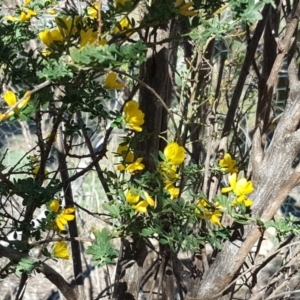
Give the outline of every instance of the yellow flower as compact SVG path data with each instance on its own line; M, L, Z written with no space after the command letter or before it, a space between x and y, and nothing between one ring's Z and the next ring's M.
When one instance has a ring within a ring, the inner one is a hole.
M5 19L12 22L18 21L18 18L17 17L9 16L5 16Z
M77 31L76 25L78 22L79 16L71 17L72 16L62 15L64 16L56 17L55 18L55 22L62 36L69 36L73 34Z
M149 205L153 207L155 206L155 202L151 196L150 196L148 192L144 191L143 190L144 197L146 201L147 201Z
M137 204L132 206L133 209L141 213L145 213L143 214L147 213L148 202L145 200L143 200L137 203Z
M47 9L47 13L51 15L53 15L57 14L57 10L53 9L49 9L48 11Z
M126 17L122 19L114 29L114 33L116 34L120 34L121 33L126 32L126 36L130 36L131 34L131 29L133 29L133 27L128 17Z
M181 146L180 146L175 142L171 142L166 146L164 150L164 154L166 158L166 162L174 165L178 165L182 164L185 158L184 148Z
M90 8L89 8L87 12L89 16L91 16L93 18L97 19L98 17L98 10L99 4L98 2L94 2Z
M208 220L212 222L214 224L220 226L222 226L220 222L220 218L222 217L222 213L221 211L222 207L217 203L213 206L214 205L209 205L204 199L200 199L196 206L195 211L196 216L202 219Z
M178 198L180 191L180 189L175 187L173 183L171 182L167 184L166 184L164 188L167 190L170 195L171 200L172 199L174 199Z
M238 203L244 203L246 207L252 205L252 200L246 198L246 196L254 191L253 184L250 180L248 182L246 178L242 178L238 180L237 179L237 173L234 173L229 176L229 182L230 186L228 187L223 187L221 191L223 193L227 193L231 191L234 193L237 198L233 203L234 206Z
M145 167L145 165L140 162L144 159L142 158L138 158L136 161L128 165L128 166L124 169L128 172L132 174L136 173L136 171L140 171L144 169Z
M134 155L132 151L130 151L128 145L119 145L117 149L117 153L122 156L125 162L128 163L132 163L134 160Z
M120 89L124 87L124 84L122 83L117 83L117 74L113 72L110 72L107 76L105 80L104 87L104 88L109 89Z
M65 226L66 225L68 221L70 221L74 220L75 216L74 214L75 208L76 207L69 207L71 208L67 208L60 210L58 214L55 219L55 222L57 226L60 231L64 230Z
M7 16L5 16L6 19L13 22L17 21L24 22L28 21L29 20L34 16L36 16L36 12L30 9L26 8L24 8L19 17Z
M134 162L134 155L132 151L130 151L128 145L122 145L124 146L119 145L117 149L117 153L122 157L124 161L123 163L118 165L117 168L120 171L124 171L126 168L126 163L128 163L130 164Z
M105 46L107 44L107 40L105 39L101 39L99 42L100 47L101 46Z
M36 166L32 171L33 176L35 179L38 173L39 173L40 167L41 166ZM48 177L49 172L45 169L44 174L44 179L47 179Z
M148 193L149 192L144 191L144 197L146 198L140 201L135 205L132 206L133 209L141 213L147 213L147 209L149 205L153 207L155 206L155 202L152 198Z
M250 199L249 199L245 197L247 196L243 195L241 196L240 196L231 203L232 206L235 206L239 204L243 204L247 207L250 207L253 203L254 202Z
M57 258L64 259L68 260L70 258L70 254L68 248L67 249L67 244L65 242L61 241L54 244L53 248L52 255Z
M26 6L30 4L31 0L24 0L24 6Z
M149 205L153 207L155 206L155 202L148 192L144 191L143 190L142 197L143 198L141 201L141 197L140 194L136 189L132 188L128 191L127 192L125 197L128 203L131 204L133 209L141 213L147 213L147 208Z
M15 93L11 91L10 92L9 90L5 92L3 96L4 98L4 99L9 106L12 107L17 103L17 99Z
M20 17L20 21L23 22L30 20L33 16L36 16L36 12L30 9L25 9L25 10L21 12Z
M198 14L198 12L196 11L190 10L188 9L194 5L194 2L192 1L190 1L182 6L183 0L177 0L175 3L175 7L178 8L177 13L184 16L194 16Z
M60 203L59 200L55 199L54 200L53 199L49 205L49 207L53 212L57 213L58 212L60 207Z
M88 44L90 45L95 43L96 42L98 37L98 33L90 28L86 31L82 30L80 32L81 43L80 41L80 47L82 48L86 46Z
M16 113L17 114L19 113L21 108L22 108L30 101L31 93L30 91L25 92L24 96L22 97L24 98L19 104L17 98L14 92L13 92L9 90L5 92L4 91L3 97L5 101L9 106L11 108L13 108L13 110L7 113L3 114L1 112L0 117L0 121L3 121L8 119Z
M125 112L124 120L127 125L133 130L139 132L143 131L142 130L141 124L142 126L144 123L144 113L140 110L139 109L139 103L135 101L131 100L126 103L124 107L124 114Z
M177 166L173 164L169 164L164 162L160 162L158 165L158 170L161 176L164 183L168 183L176 181L179 177L179 176L176 172Z
M226 173L237 173L238 171L239 170L235 168L236 164L236 160L234 160L232 159L230 154L228 153L227 152L224 156L224 158L220 160L219 165L220 166L222 171Z
M54 42L63 42L64 39L62 35L61 34L60 30L57 28L50 30L49 29L45 29L45 30L39 33L39 37L43 43L47 46L49 46Z
M128 190L125 197L128 203L131 204L135 204L140 200L140 196L136 189L132 188L129 190Z

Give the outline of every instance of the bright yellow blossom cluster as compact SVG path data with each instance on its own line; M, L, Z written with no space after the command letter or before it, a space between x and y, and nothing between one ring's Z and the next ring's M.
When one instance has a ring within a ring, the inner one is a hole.
M132 33L132 31L133 27L129 18L128 17L124 17L126 18L121 19L117 26L114 29L114 33L116 34L120 34L126 32L126 36L130 36Z
M66 225L68 221L70 221L74 220L75 216L74 214L75 210L75 207L71 207L63 209L61 208L59 200L55 199L50 202L49 207L50 210L55 213L55 224L59 231L63 231L65 229L65 225Z
M19 21L20 22L24 22L28 21L33 17L37 15L38 14L34 11L26 7L26 6L30 4L30 0L25 0L23 6L23 7L19 16L18 17L10 16L5 16L6 19L10 21L15 22Z
M54 244L52 252L52 256L56 258L64 259L68 260L70 258L70 254L66 243L62 241L61 241Z
M247 198L248 197L246 196L254 191L253 183L245 178L242 178L237 180L237 173L232 173L234 174L229 175L229 187L223 187L221 191L223 192L221 193L227 193L231 192L233 193L235 198L232 203L232 206L236 206L240 204L244 204L247 208L253 204L253 201Z
M87 45L91 45L96 44L98 39L98 35L97 31L94 31L90 28L81 29L78 33L77 24L78 25L80 21L79 16L72 17L67 15L63 15L55 18L55 22L57 26L51 30L47 28L39 33L39 37L44 44L48 47L52 47L53 43L58 42L63 43L71 38L76 36L77 33L80 37L80 47L82 48ZM106 40L100 40L97 44L102 46L106 44Z
M184 148L175 142L171 142L165 147L164 151L165 161L160 163L158 166L158 170L161 176L162 180L164 184L164 189L167 190L170 195L170 198L173 199L178 198L180 192L179 188L175 187L175 183L179 177L177 173L177 167L183 163L185 158L185 153Z
M128 145L119 145L117 149L117 153L121 156L123 160L121 164L118 165L117 169L122 172L122 171L126 171L133 175L134 174L138 171L140 171L144 169L145 167L144 163L143 165L142 162L143 158L137 158L136 162L135 160L134 162L134 156L133 151L129 149Z
M30 101L31 95L30 91L28 91L24 94L23 99L20 103L18 102L17 97L15 93L9 90L8 89L5 93L4 91L3 97L5 101L11 109L6 113L0 113L0 121L3 121L8 119L15 114L19 114L20 110L25 106L26 106L29 101Z
M139 104L137 101L131 100L127 102L126 103L123 110L124 114L124 120L126 124L127 124L129 128L137 132L141 132L142 131L142 127L141 127L144 123L144 114L139 108Z
M132 188L128 190L125 196L127 201L131 206L133 209L139 212L144 214L147 213L148 206L154 207L155 206L155 202L148 192L144 191L140 192L137 190L133 188Z
M236 167L236 160L233 160L230 154L228 153L226 153L223 158L219 162L219 166L221 167L221 171L225 173L237 173L238 171L238 169Z
M208 203L204 198L200 199L196 206L195 212L196 216L202 219L211 221L214 224L218 226L221 226L220 218L222 217L222 207L219 203L213 204Z
M117 74L113 72L110 72L107 76L105 80L104 87L104 88L109 89L120 89L124 87L124 84L122 83L117 83Z

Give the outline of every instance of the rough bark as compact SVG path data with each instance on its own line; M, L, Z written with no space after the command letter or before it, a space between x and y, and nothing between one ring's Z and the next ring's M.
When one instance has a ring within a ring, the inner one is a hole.
M286 108L282 115L273 137L272 141L268 148L264 153L261 142L263 125L257 127L253 139L254 139L252 153L254 160L252 179L254 183L255 190L251 197L255 202L252 211L253 217L258 216L264 221L270 220L278 210L290 191L299 183L300 177L300 165L294 166L295 159L300 150L300 133L298 126L300 119L300 96L298 93L300 86L295 61L292 62L289 68L290 92ZM233 278L235 277L245 260L248 254L261 234L258 225L253 224L245 227L242 239L226 242L209 270L204 274L203 279L197 291L196 295L189 294L186 300L199 299L207 299L205 300L218 299L225 292ZM284 59L290 48L293 36L297 27L300 11L300 6L299 2L295 13L289 18L284 38L278 46L279 52L276 58L265 88L264 94L266 98L275 82ZM265 118L266 111L261 111L261 120ZM225 137L227 131L224 126L223 135ZM230 114L226 115L229 119Z
M300 177L300 166L293 167L293 163L300 150L300 131L297 126L300 120L300 96L297 92L300 87L300 83L297 77L295 62L289 67L290 89L290 93L287 106L276 129L273 139L254 177L255 192L251 196L255 203L252 209L252 216L258 216L264 221L270 220L278 210L290 191L299 183ZM203 280L197 291L196 299L218 299L226 289L244 262L248 254L261 234L259 227L255 224L246 226L242 240L227 241L211 267L204 275ZM190 300L194 297L191 295L185 299Z

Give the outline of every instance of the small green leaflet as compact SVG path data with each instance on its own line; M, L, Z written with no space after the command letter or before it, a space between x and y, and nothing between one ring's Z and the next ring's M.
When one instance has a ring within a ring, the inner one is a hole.
M86 254L90 254L93 256L92 259L95 263L96 265L100 267L104 266L109 263L113 262L114 259L118 257L118 252L114 249L112 247L111 243L112 235L108 232L109 231L105 228L100 231L96 230L93 232L95 236L95 243L91 246L87 247Z

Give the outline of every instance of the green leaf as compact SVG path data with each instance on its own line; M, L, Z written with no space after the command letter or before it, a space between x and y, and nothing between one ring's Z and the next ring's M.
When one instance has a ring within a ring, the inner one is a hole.
M93 255L92 259L98 267L99 266L103 266L109 263L113 262L114 259L118 257L118 252L114 249L112 247L111 242L112 236L106 228L105 228L100 231L96 230L93 232L95 236L95 243L87 248L86 253Z
M16 267L16 274L20 276L23 273L31 274L33 270L39 266L40 264L39 262L35 262L32 260L28 258L22 258L19 262L17 266Z
M146 228L142 229L141 235L145 237L151 236L154 232L154 230L150 228Z
M168 243L170 242L166 239L163 238L159 239L159 243L162 245L170 244Z
M108 211L111 215L111 216L116 218L120 216L120 211L118 206L114 204L106 203L104 203L103 206L104 210Z

